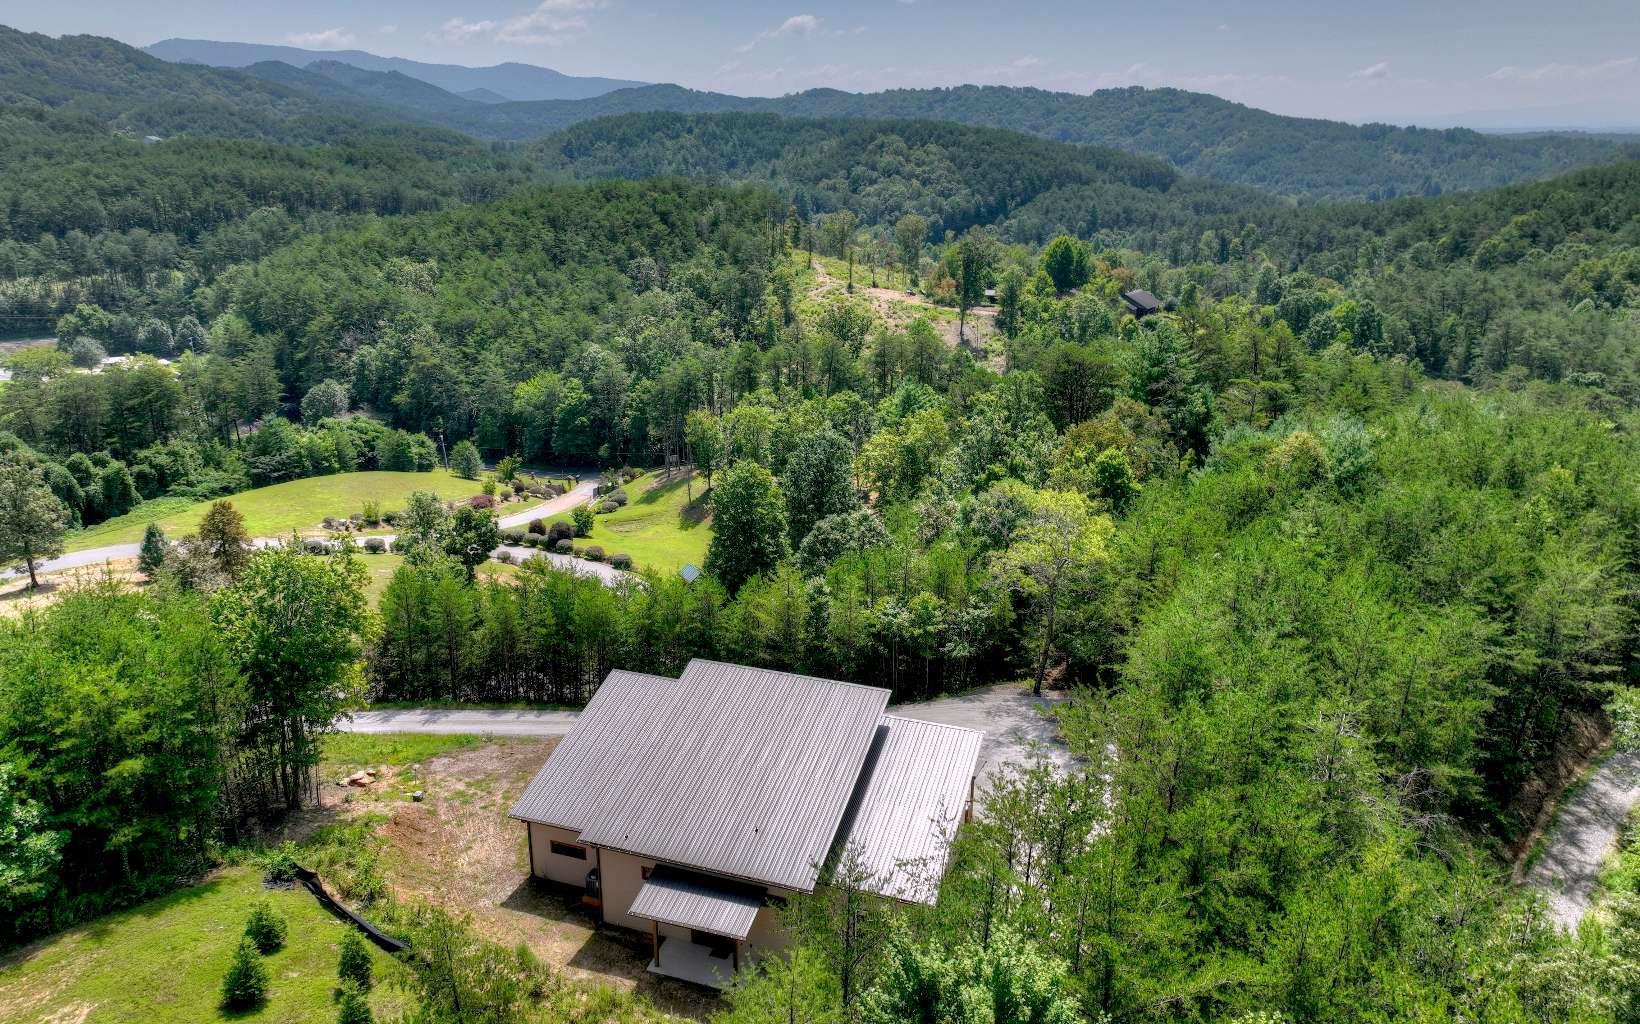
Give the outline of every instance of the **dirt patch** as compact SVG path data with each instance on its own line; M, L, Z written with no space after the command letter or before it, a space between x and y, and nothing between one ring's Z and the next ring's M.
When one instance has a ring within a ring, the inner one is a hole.
M437 756L422 764L382 770L377 783L365 790L330 785L322 787L324 809L345 815L375 811L389 814L382 830L388 879L397 896L418 898L470 913L479 932L507 946L526 945L550 966L572 977L638 992L663 1011L702 1021L721 1008L720 999L691 985L647 974L648 938L602 925L581 911L572 897L530 877L525 826L505 816L559 740L510 738ZM419 804L408 797L418 789L424 794Z
M966 335L959 340L959 323L952 308L936 305L920 295L895 289L863 285L857 282L853 295L864 300L878 318L897 330L904 330L917 316L926 319L950 348L963 347L979 362L1000 370L1002 363L1001 340L996 325L997 310L993 307L977 307L969 310ZM841 297L847 294L846 282L837 280L818 261L815 266L817 285L813 295L824 298Z
M116 559L104 564L72 568L48 574L39 574L40 588L29 590L29 579L26 572L0 582L0 617L18 617L28 611L47 608L77 587L111 581L126 588L135 589L147 585L147 580L136 568L136 559Z

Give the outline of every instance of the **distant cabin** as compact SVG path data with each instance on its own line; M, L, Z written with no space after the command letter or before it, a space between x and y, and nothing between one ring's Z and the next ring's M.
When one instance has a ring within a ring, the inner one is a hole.
M1129 311L1136 317L1141 318L1162 311L1163 304L1158 298L1147 290L1137 289L1123 292L1121 296Z

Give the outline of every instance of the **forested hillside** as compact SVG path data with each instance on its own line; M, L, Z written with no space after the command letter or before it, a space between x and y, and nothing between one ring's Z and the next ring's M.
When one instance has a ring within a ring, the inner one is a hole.
M191 134L308 144L341 141L362 128L392 123L407 133L449 137L428 127L412 127L402 111L311 85L300 87L270 82L243 72L167 63L114 40L91 36L48 37L0 26L0 103L42 107L95 118L109 130L130 136ZM319 76L307 76L315 84L329 81Z
M673 175L768 183L789 199L804 218L847 208L869 225L889 225L908 212L927 218L930 240L975 226L1000 225L1006 238L1039 244L1067 230L1086 238L1102 234L1117 243L1151 242L1169 229L1198 231L1201 218L1219 215L1242 221L1281 204L1262 193L1184 176L1160 161L1131 156L1114 149L1054 143L1013 132L928 121L817 120L766 114L684 114L656 113L602 118L559 132L525 151L548 171L574 178L638 178ZM1060 208L1073 208L1067 225L1055 215Z
M7 139L0 161L0 336L50 334L57 317L85 302L127 317L139 313L173 322L188 312L186 291L234 264L259 258L304 233L335 228L365 216L407 213L499 198L540 174L522 160L496 153L453 133L389 125L361 127L333 146L306 148L200 135L147 143L109 132L97 116L24 105L0 106L0 130ZM106 339L122 350L134 347L139 323L133 320Z

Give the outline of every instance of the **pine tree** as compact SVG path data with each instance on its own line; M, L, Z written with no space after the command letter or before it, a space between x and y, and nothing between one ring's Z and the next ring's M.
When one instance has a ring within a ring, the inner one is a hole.
M241 938L223 981L221 1006L229 1010L242 1010L254 1008L265 1000L268 984L268 974L255 945L249 937Z
M152 580L164 564L168 551L167 541L163 531L157 523L150 523L146 528L139 553L138 564L140 570Z
M245 937L252 941L258 951L265 955L272 954L283 947L286 936L286 925L284 921L266 901L260 901L253 907L245 928Z

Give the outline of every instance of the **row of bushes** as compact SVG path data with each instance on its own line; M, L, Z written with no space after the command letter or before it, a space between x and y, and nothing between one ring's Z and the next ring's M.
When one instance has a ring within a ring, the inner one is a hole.
M608 561L615 568L628 569L633 565L630 556L623 553L607 554L600 545L576 546L572 536L561 536L556 539L551 536L515 531L503 531L501 537L503 544L544 550L600 562Z

